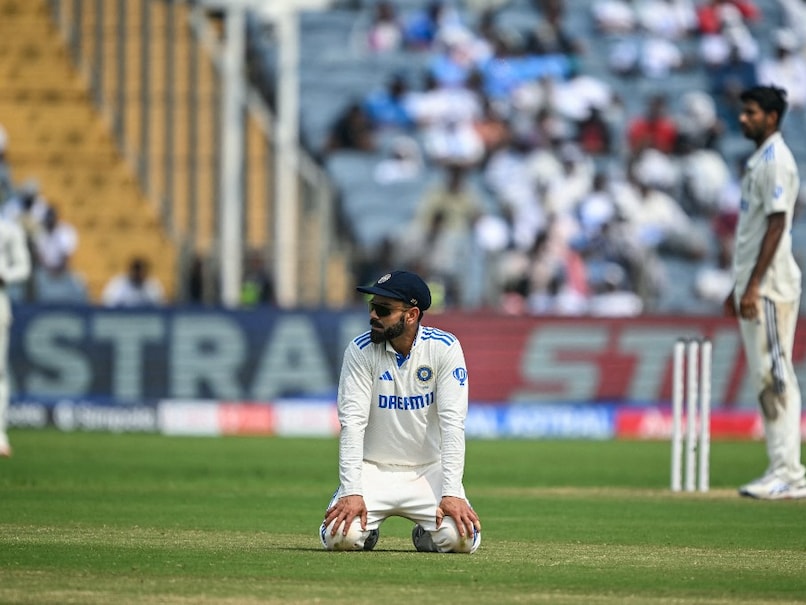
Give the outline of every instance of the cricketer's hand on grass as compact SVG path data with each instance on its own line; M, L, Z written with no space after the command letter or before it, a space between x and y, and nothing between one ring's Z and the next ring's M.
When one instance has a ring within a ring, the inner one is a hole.
M463 498L451 496L444 496L441 500L436 512L436 528L439 529L443 521L446 516L453 518L460 536L474 536L474 529L480 533L481 529L480 519L476 513Z
M324 521L325 528L334 520L337 520L331 531L331 536L335 536L339 527L343 527L342 533L346 536L353 521L356 517L360 518L362 532L366 530L367 516L367 509L362 495L349 495L338 499L334 505L326 511Z

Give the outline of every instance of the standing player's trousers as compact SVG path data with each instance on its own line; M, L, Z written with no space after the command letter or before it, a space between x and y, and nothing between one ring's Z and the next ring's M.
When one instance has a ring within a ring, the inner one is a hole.
M794 368L792 356L799 309L799 300L784 303L762 298L758 320L740 320L740 328L749 370L752 375L764 420L766 443L769 462L768 473L773 473L788 482L796 482L803 478L806 471L801 461L801 395Z
M8 297L3 288L0 288L0 445L7 445L7 419L9 400L8 360L9 334L12 319L10 303Z

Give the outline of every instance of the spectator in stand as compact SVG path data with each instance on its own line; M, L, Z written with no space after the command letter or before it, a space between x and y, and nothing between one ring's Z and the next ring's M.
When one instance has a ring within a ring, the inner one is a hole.
M648 148L635 155L628 157L627 162L627 170L633 173L636 182L644 183L652 187L674 195L679 190L681 183L680 167L676 157L653 148Z
M728 60L732 51L737 52L739 57L742 61L754 62L758 57L759 51L758 43L743 19L739 9L727 2L720 11L719 26L715 31L701 32L699 41L700 45L699 53L706 66L714 67L723 64Z
M741 91L756 85L757 81L755 61L743 58L740 48L735 44L730 46L727 62L706 65L710 84L710 91L716 103L718 117L727 127L731 132L738 132L739 126L735 116L738 115L738 107L742 104L739 98Z
M741 154L735 160L734 168L731 172L730 177L720 193L717 207L711 218L711 230L712 238L716 243L716 257L698 270L695 282L695 293L699 299L709 305L715 310L721 309L727 296L735 283L735 275L732 267L736 228L739 218L741 199L741 178L749 155Z
M716 240L717 252L716 263L703 266L697 272L695 280L695 293L699 299L709 304L714 311L721 309L735 282L735 275L732 267L735 229L738 222L738 213L725 211L718 214L714 217L712 224L712 232Z
M588 272L588 279L592 289L601 291L604 283L613 272L612 267L619 267L623 272L623 281L619 282L619 288L635 292L640 299L642 309L653 309L665 284L665 277L662 264L655 250L644 245L636 235L634 227L626 220L620 207L628 184L616 181L607 187L612 202L617 206L614 213L608 219L607 206L600 204L596 215L592 211L597 208L586 208L587 216L582 216L585 237L573 241L574 245L584 257Z
M465 294L462 290L462 275L466 269L474 231L474 225L484 211L481 196L467 183L467 170L462 164L447 164L444 169L444 182L428 192L418 205L416 215L401 243L401 250L406 264L423 270L426 281L441 284L444 289L446 305L457 305L461 303Z
M368 116L361 103L354 102L349 104L335 122L331 128L325 148L325 153L340 150L374 151L375 144L372 126Z
M597 110L602 118L608 123L621 121L622 101L610 85L602 79L594 75L583 73L572 70L564 80L549 80L545 97L542 108L547 107L556 112L557 116L568 123L568 136L572 135L573 126L589 118L593 110Z
M612 135L610 129L610 125L605 121L602 111L597 107L591 107L587 117L576 123L576 140L582 152L588 155L595 156L609 156L613 151Z
M382 53L399 50L403 45L403 25L398 17L397 10L394 4L388 0L379 0L374 8L372 20L367 36L367 45L372 52Z
M440 87L432 74L427 74L426 79L427 90L421 94L412 96L410 108L421 129L424 148L427 158L433 162L444 164L460 163L468 166L477 164L485 158L485 146L475 126L475 122L482 114L482 96L477 90L467 87ZM471 82L479 75L474 72Z
M704 0L696 9L698 28L701 35L716 34L721 31L727 13L736 13L743 22L752 22L761 19L761 12L755 4L748 0Z
M563 220L552 220L545 231L538 235L530 256L530 264L527 276L528 284L527 308L529 313L537 315L581 315L587 312L589 294L587 272L583 258L569 244L569 235L566 229L567 223Z
M409 87L404 76L399 74L392 77L385 88L371 93L365 98L364 109L371 125L374 130L385 129L408 131L413 129L415 125L414 119L409 109L408 99L409 95Z
M806 109L806 60L802 52L803 47L793 30L779 29L774 32L773 40L775 51L775 56L761 60L758 66L757 77L758 83L764 85L774 85L786 90L789 107L788 119L795 118L802 121L804 109Z
M48 207L41 226L34 235L33 245L35 254L35 268L33 284L33 298L38 302L60 302L83 303L87 301L87 288L82 279L70 270L70 260L78 246L78 233L72 225L60 219L56 208Z
M623 76L631 76L642 75L648 78L661 79L676 71L684 70L691 62L681 49L679 41L696 30L696 16L689 0L644 0L635 6L636 17L639 27L638 35L623 37L613 45L609 59L610 68L616 73Z
M33 237L36 265L43 268L56 270L65 267L78 247L78 234L76 230L71 224L60 219L58 212L55 207L50 206L46 211L40 228L38 228Z
M386 184L413 181L421 177L425 167L421 150L417 141L413 138L406 135L398 135L390 142L388 155L379 161L375 167L373 176L377 183ZM371 275L377 274L376 270Z
M712 96L705 91L692 90L683 94L680 100L681 109L675 119L678 130L678 139L679 145L685 145L692 149L716 149L725 129L725 124L718 118L716 104Z
M596 29L603 34L608 35L623 35L631 33L635 29L637 22L637 18L631 2L624 0L595 0L591 6L591 12Z
M699 54L706 67L710 83L710 91L716 102L719 117L733 132L738 129L736 117L740 103L737 98L740 91L756 84L756 62L759 56L759 45L752 33L744 22L741 11L731 3L725 2L719 10L719 28L715 31L710 31L701 35Z
M484 144L474 126L473 122L467 121L451 121L444 124L431 126L424 134L424 144L427 157L433 162L445 165L460 164L466 166L476 166L485 158L485 151Z
M43 304L59 303L64 304L85 304L89 302L89 296L86 283L82 277L71 270L69 260L66 257L61 265L47 268L38 266L34 274L33 289L36 302Z
M161 306L165 301L164 290L160 282L155 278L149 276L149 263L144 257L135 257L130 262L127 272L113 277L106 285L102 293L102 303L108 307L146 307Z
M214 272L210 264L201 253L195 252L190 261L190 265L184 287L184 292L187 302L194 304L204 304L214 302L216 290Z
M581 151L577 145L571 142L567 142L560 147L559 154L561 169L555 176L548 181L543 198L543 208L551 215L558 218L566 218L576 223L575 217L578 205L582 199L590 193L594 182L595 168L592 159Z
M637 15L640 26L649 34L669 40L678 40L683 39L696 32L698 25L696 10L691 0L644 0L637 5Z
M799 46L806 44L806 4L801 0L779 0L778 3L782 13L782 20L784 28L792 31L795 35Z
M514 36L502 37L493 50L493 55L480 67L484 80L484 92L492 101L503 104L510 104L512 97L519 89L528 84L545 80L558 81L566 79L573 73L574 65L570 57L562 55L540 55L524 53L522 41Z
M702 260L707 254L707 238L698 228L691 218L682 209L675 199L667 193L649 183L638 181L639 209L631 215L631 223L644 246L657 249L661 253L694 260Z
M557 180L562 178L565 171L562 158L562 148L569 144L570 138L559 134L539 144L533 146L528 151L525 163L529 186L534 189L542 209L545 205L544 199L551 184Z
M251 250L247 253L241 288L241 304L245 307L253 307L261 305L271 305L275 303L274 283L266 267L263 256L259 250Z
M536 178L530 172L528 162L531 149L529 142L516 134L510 142L492 155L484 168L483 176L485 184L511 219L513 245L520 250L527 250L531 248L537 235L545 226L546 216L539 199L539 190L536 184ZM555 159L556 169L561 169L559 163Z
M473 126L484 148L484 156L481 163L484 165L491 155L506 145L511 136L510 126L507 120L497 112L494 105L486 98L484 98L482 113L477 119L473 120Z
M439 86L449 88L462 87L467 85L472 74L485 64L493 53L492 48L486 40L478 37L466 27L458 25L442 28L438 38L438 42L435 46L428 67L429 72L433 75Z
M646 35L623 39L614 44L608 60L611 70L623 77L643 76L647 78L662 79L675 72L683 70L688 65L688 60L677 43L668 39Z
M677 142L677 127L673 119L667 115L667 103L665 94L659 93L653 95L648 99L645 114L635 118L628 124L627 140L630 151L634 154L648 148L652 148L667 154L673 153Z
M580 229L577 239L581 242L584 249L584 242L589 241L599 236L606 225L616 219L617 207L610 184L608 175L603 171L597 171L593 178L591 190L582 197L577 205L575 214L578 218Z
M599 280L591 284L592 293L589 300L587 310L589 315L596 317L633 317L641 314L644 305L639 295L628 287L626 273L620 266L614 264L608 266Z
M461 23L456 11L440 0L435 0L428 3L424 9L414 13L404 26L404 46L411 50L430 50L436 42L441 28Z
M731 178L730 170L721 153L713 149L695 148L687 142L682 142L678 160L680 167L682 196L681 205L688 214L694 216L714 216L718 211L721 197Z
M429 72L424 75L424 85L422 91L412 91L407 95L406 107L419 129L426 129L432 126L443 126L450 122L472 122L482 114L482 96L471 86L478 74L472 75L470 81L471 87L464 87L450 88L440 87L434 75Z
M0 123L0 207L13 196L14 190L13 181L11 175L10 167L7 161L8 136L4 128Z
M488 7L480 11L474 30L481 43L485 44L486 48L491 49L495 48L501 42L502 36L506 36L506 32L498 26L496 16L496 9Z
M525 49L527 53L539 55L556 54L566 55L570 57L577 57L584 54L584 48L578 38L571 34L563 24L565 5L564 0L532 0L532 5L539 11L541 18L538 23L526 32L526 42Z

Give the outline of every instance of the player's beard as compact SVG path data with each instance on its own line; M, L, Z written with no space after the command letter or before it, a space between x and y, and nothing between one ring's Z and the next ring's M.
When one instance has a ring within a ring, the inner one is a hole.
M371 341L374 343L381 343L386 341L390 341L399 336L404 332L405 326L405 319L402 315L398 322L382 331L374 330L370 330Z

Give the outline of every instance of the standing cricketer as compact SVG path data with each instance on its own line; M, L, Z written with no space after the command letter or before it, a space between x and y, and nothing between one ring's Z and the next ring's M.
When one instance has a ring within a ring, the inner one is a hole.
M744 136L756 143L756 150L747 162L741 185L742 194L734 257L735 287L724 303L726 314L738 318L746 359L753 378L764 419L766 446L769 464L763 476L739 488L740 495L763 499L806 498L806 471L801 461L801 396L794 369L792 355L801 294L801 273L793 256L791 233L793 215L799 191L799 177L795 161L779 130L782 119L787 109L786 91L772 86L758 86L746 90L740 97L743 104L739 120Z
M339 487L328 507L319 531L322 544L327 550L372 550L378 541L380 524L389 516L401 516L414 522L412 541L417 551L473 553L481 543L481 521L466 498L463 483L465 448L464 425L468 407L468 377L463 351L454 334L421 325L421 318L432 302L429 288L418 275L403 270L386 274L369 287L358 287L358 291L372 296L369 302L370 330L352 340L345 351L338 391L338 415L341 426L339 450Z
M29 278L31 271L31 260L24 231L16 222L0 218L0 457L10 457L12 452L7 433L7 419L9 399L8 359L9 335L12 319L12 311L7 288L11 285L22 282Z

